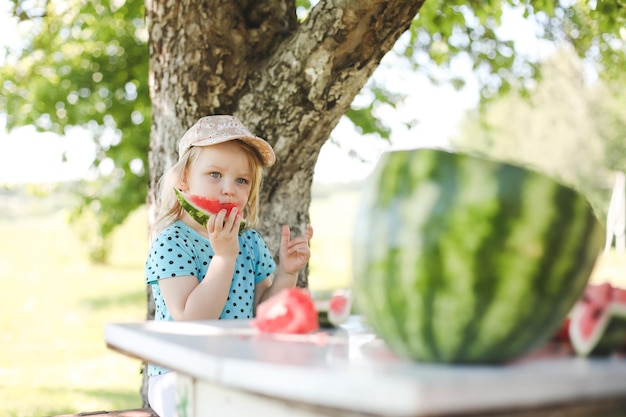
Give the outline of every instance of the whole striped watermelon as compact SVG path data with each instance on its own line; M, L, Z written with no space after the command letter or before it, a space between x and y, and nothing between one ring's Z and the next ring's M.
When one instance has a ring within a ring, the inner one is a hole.
M432 149L389 152L383 155L365 190L357 218L353 247L354 290L356 306L376 333L398 354L420 361L448 363L499 363L514 359L546 341L554 334L583 291L603 242L602 228L587 202L579 193L542 174L519 167L472 156Z

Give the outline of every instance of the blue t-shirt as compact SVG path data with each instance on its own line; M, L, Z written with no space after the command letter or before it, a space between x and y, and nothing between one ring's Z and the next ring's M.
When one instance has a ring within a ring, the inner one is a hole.
M145 267L146 283L151 286L155 303L155 320L174 320L165 304L158 284L159 280L179 276L196 276L200 283L205 276L214 252L208 239L198 233L179 219L160 233L152 243ZM236 265L227 300L219 319L249 319L253 317L255 285L267 278L276 268L275 261L261 236L253 229L248 229L239 235L239 253L236 260ZM149 375L157 375L168 371L167 369L149 365Z

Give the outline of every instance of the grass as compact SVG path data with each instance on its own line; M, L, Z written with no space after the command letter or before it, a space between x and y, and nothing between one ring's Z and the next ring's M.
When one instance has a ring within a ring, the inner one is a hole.
M85 246L65 221L63 209L44 216L23 208L30 213L25 217L12 215L0 218L0 329L0 417L33 417L101 410L123 409L140 407L141 362L106 348L103 336L104 324L110 322L140 321L145 319L146 305L143 265L147 250L145 209L139 210L115 233L110 263L106 265L91 265ZM310 266L310 285L313 290L349 286L350 262L349 243L357 196L354 192L327 195L314 201L311 216L316 232L311 244L313 254Z
M104 344L103 327L106 322L137 321L145 318L146 311L145 288L142 282L142 260L146 252L145 233L137 233L141 213L136 213L115 239L126 244L123 250L115 251L110 265L95 266L89 263L84 247L65 223L62 212L56 212L54 216L0 221L0 234L4 237L0 242L0 281L2 292L0 335L3 350L0 363L0 415L13 417L40 416L95 410L141 407L139 388L141 383L140 362L109 350Z

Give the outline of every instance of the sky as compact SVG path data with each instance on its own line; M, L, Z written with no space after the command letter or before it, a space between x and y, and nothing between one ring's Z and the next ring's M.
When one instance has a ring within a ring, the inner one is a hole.
M349 121L343 118L332 133L333 140L324 145L319 156L314 175L314 182L319 183L349 182L365 178L374 168L382 153L392 150L431 146L446 146L450 137L456 133L457 125L467 110L476 106L479 97L475 87L471 85L460 92L449 86L434 86L422 76L396 65L388 55L374 75L379 82L383 82L389 89L407 94L406 101L395 109L383 109L378 116L393 129L390 142L357 133ZM31 183L65 181L85 177L96 149L87 134L79 128L62 137L49 133L39 133L32 127L22 127L7 134L5 117L0 114L0 184ZM14 23L8 16L8 0L0 0L0 44L11 44L19 42ZM516 25L503 25L510 28L511 34L532 33L528 28L521 28L519 20ZM538 48L531 39L520 40L523 48ZM415 119L419 122L409 131L403 123ZM361 158L350 157L350 149L355 149Z

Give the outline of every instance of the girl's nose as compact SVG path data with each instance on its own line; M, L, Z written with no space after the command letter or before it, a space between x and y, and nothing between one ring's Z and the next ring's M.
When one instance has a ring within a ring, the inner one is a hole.
M234 185L227 182L224 182L222 185L222 194L225 195L233 195L234 191Z

